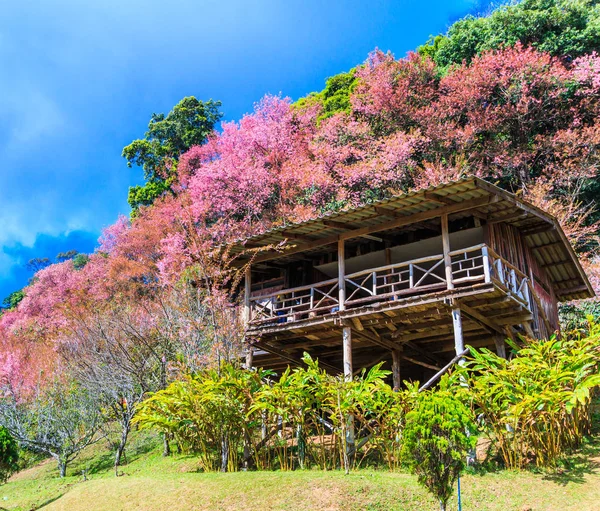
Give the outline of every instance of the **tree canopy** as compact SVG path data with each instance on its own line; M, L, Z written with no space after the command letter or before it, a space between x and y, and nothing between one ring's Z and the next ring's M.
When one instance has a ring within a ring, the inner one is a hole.
M130 205L134 210L143 205L149 205L164 192L169 190L179 157L192 146L201 145L205 142L217 123L222 117L220 110L221 102L210 100L204 102L192 96L183 98L167 115L161 113L152 115L144 138L135 140L123 149L122 156L126 159L129 166L137 165L143 168L146 183L142 186L130 187L128 199Z

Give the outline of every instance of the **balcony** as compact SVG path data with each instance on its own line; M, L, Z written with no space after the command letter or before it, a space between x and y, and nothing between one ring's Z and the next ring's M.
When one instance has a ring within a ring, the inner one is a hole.
M339 317L353 313L367 313L378 307L414 303L415 299L426 298L443 301L470 290L493 290L510 297L527 312L532 310L528 279L519 269L484 244L477 245L449 252L447 261L443 254L434 255L363 270L313 284L286 289L250 298L249 309L249 329L258 332L263 329L288 329L300 324ZM340 282L343 290L340 294Z

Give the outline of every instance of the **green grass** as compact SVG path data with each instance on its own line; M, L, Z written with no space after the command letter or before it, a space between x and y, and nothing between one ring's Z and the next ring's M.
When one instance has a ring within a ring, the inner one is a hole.
M129 463L123 467L124 476L115 477L112 468L112 457L101 443L90 449L70 467L69 476L62 480L58 478L55 464L48 461L15 475L6 485L0 487L0 509L27 511L36 509L77 511L90 510L142 510L146 511L209 510L313 510L437 510L437 504L417 483L415 477L407 474L367 470L359 470L347 476L338 471L254 472L223 474L197 472L197 461L191 456L162 457L155 438L135 435L129 453ZM465 475L462 480L463 510L491 511L524 510L600 510L600 441L594 441L568 459L563 469L553 474L502 471L480 475ZM88 481L83 481L82 470L86 471ZM449 508L457 509L455 499Z

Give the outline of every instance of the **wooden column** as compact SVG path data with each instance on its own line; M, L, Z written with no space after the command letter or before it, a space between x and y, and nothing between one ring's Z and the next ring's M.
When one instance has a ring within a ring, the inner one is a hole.
M507 358L506 353L506 348L504 338L505 337L499 334L496 334L494 338L496 349L497 354L498 356L506 359Z
M453 289L454 285L452 279L452 269L450 251L451 251L450 246L449 232L448 219L448 214L442 214L441 217L441 224L442 238L443 250L445 273L447 284L447 289Z
M247 326L251 319L251 300L250 302L251 294L251 266L252 265L248 264L245 270L245 282L244 305L244 320Z
M251 370L253 366L253 352L254 350L252 346L248 344L247 347L246 356L245 367L247 370Z
M338 240L338 277L339 299L339 310L341 311L345 310L346 289L345 280L345 244L344 240Z
M246 329L251 319L251 304L250 300L251 294L251 266L252 265L248 264L245 270L245 278L244 301L244 320ZM253 366L253 348L248 341L246 337L246 356L245 367L247 370L251 370Z
M401 357L401 349L392 350L392 366L393 386L393 390L397 393L400 389L401 385L401 371L400 367Z
M344 376L346 381L351 381L353 377L352 350L352 331L350 327L343 327L342 331L343 337L343 360ZM352 414L347 417L347 424L345 437L346 443L345 462L346 474L348 471L353 462L355 454L355 439L354 418Z
M452 315L456 354L459 355L464 352L464 342L463 333L461 312L459 308L456 307L452 309ZM464 363L464 359L461 358L459 362L461 365Z
M351 327L345 327L342 328L343 340L343 366L345 379L348 381L352 379L353 375L352 350L352 332Z

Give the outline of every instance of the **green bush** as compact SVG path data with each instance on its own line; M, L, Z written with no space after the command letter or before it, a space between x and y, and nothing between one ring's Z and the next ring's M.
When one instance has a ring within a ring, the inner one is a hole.
M441 511L445 511L447 503L452 494L454 483L465 467L468 451L474 448L476 443L475 428L471 412L450 390L442 389L434 391L425 391L418 396L414 409L407 415L403 436L405 459L410 467L417 475L419 483L425 486L440 502Z
M18 470L19 452L19 448L17 443L5 427L0 426L0 482L6 482L10 475Z

